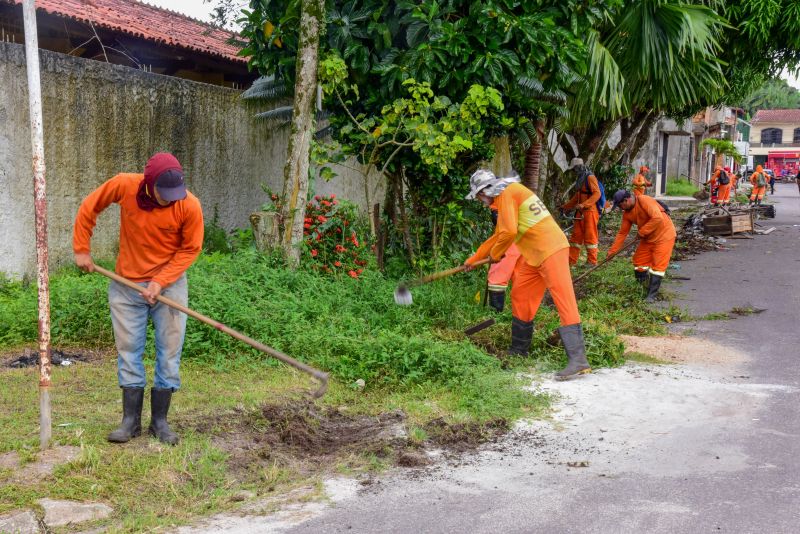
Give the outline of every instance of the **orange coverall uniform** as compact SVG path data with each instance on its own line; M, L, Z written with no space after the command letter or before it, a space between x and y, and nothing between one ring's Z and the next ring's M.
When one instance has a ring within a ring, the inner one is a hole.
M155 281L165 288L180 278L201 252L204 232L202 209L199 200L189 191L185 199L166 207L145 211L137 207L136 193L144 175L124 173L115 176L100 186L83 201L78 211L73 232L73 252L78 253L90 253L90 241L98 214L112 203L120 203L120 230L119 253L115 269L118 274L135 282Z
M646 188L652 186L652 184L641 172L634 177L632 184L632 188L633 194L637 196L645 194Z
M521 184L513 182L495 198L491 207L498 211L498 221L494 234L481 245L473 256L467 260L468 265L490 256L496 260L504 256L511 246L515 243L521 254L516 263L513 275L511 296L513 317L528 322L533 320L546 290L549 290L559 315L562 326L581 323L569 268L567 239L541 200L530 190Z
M585 183L562 208L566 210L577 209L576 216L580 215L584 219L575 221L569 240L569 262L571 266L577 264L582 244L587 248L587 263L597 265L599 237L598 232L598 226L600 215L596 205L601 196L597 178L593 175L589 175Z
M750 200L751 202L757 200L762 200L765 195L766 191L766 186L769 182L769 177L763 171L763 167L760 165L758 165L755 172L750 176L750 182L753 186L751 193ZM758 174L762 174L765 182L765 186L758 186Z
M616 254L622 247L631 227L635 224L638 228L638 234L641 240L632 258L635 270L642 272L647 271L656 276L664 276L669 263L676 238L676 231L672 220L655 199L646 195L635 197L636 203L630 211L624 211L620 229L612 246L608 252L609 256Z
M731 184L732 180L731 173L727 173L729 178L729 184L720 184L719 179L720 175L723 170L722 167L717 167L711 178L711 191L716 187L717 189L716 204L725 204L729 203L730 199Z

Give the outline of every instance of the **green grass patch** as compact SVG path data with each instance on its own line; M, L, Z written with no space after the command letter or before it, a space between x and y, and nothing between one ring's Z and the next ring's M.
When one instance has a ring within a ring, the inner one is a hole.
M691 196L700 189L695 184L688 180L672 178L667 181L666 188L666 192L667 196Z

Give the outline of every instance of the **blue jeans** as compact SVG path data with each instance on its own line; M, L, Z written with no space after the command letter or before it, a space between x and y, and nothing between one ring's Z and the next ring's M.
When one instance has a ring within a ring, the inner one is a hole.
M118 353L118 379L120 387L133 388L144 388L147 384L143 360L146 341L148 318L152 318L155 334L156 359L154 388L178 390L180 386L179 368L187 318L186 314L173 309L160 302L150 306L139 292L111 280L108 291L109 303L116 346ZM188 304L188 286L185 274L179 279L162 291L162 295L184 305ZM138 284L145 288L149 283L143 282Z

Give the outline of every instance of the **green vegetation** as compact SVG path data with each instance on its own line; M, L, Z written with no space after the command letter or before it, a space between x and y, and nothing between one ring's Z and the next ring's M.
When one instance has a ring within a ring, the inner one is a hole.
M688 179L685 180L676 178L672 178L667 181L666 188L666 194L669 196L691 196L700 189Z
M763 109L800 109L800 91L791 86L783 79L769 79L749 94L739 105L746 110L748 117L754 116L756 111Z

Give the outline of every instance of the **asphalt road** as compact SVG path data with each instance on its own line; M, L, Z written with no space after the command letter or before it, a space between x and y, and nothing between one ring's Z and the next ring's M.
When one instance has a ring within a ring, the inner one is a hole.
M674 366L632 366L598 372L577 382L533 384L535 388L556 392L562 396L553 420L518 429L504 442L478 454L418 471L401 470L365 487L332 497L332 505L279 519L249 518L229 531L315 533L354 532L409 533L501 533L645 533L791 533L800 532L800 351L797 341L800 329L800 199L796 185L777 185L778 217L761 223L777 230L751 240L729 240L730 250L711 252L681 263L680 274L692 279L669 287L696 316L746 306L766 311L727 321L701 321L676 325L682 333L698 337L697 362ZM707 358L710 351L722 356Z

